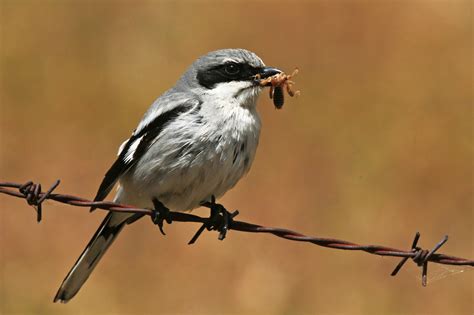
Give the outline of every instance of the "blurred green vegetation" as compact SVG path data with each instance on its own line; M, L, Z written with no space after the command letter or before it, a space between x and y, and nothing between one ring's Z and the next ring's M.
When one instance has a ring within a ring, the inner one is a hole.
M441 252L473 258L472 1L459 1L271 1L1 1L0 31L1 35L0 179L15 181L37 180L45 185L60 177L63 182L58 191L92 197L121 142L128 136L152 101L172 85L194 59L213 49L239 47L255 51L268 64L290 71L297 66L301 70L295 80L302 93L298 99L288 99L283 110L275 111L265 93L258 106L264 123L257 158L249 175L221 200L230 209L239 208L242 220L291 228L315 235L336 237L362 242L408 247L416 230L422 232L421 245L429 248L447 233L451 238ZM194 247L185 244L198 226L178 224L168 225L166 238L146 219L127 228L76 298L68 305L52 304L52 299L61 281L97 227L104 213L46 203L43 223L36 224L32 211L21 201L0 196L0 314L473 314L473 273L447 277L421 288L418 270L411 264L394 279L388 275L399 260L373 257L360 253L340 252L277 240L267 236L231 233L224 243L217 241L215 233L205 234ZM431 277L460 270L430 265Z

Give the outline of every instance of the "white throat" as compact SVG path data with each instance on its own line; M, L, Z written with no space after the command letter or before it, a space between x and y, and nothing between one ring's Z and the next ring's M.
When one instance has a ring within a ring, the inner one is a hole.
M252 82L246 81L233 81L231 82L225 82L216 84L213 88L205 91L203 97L208 98L212 100L218 100L223 101L229 103L236 104L243 107L255 107L257 102L258 97L262 89L261 87L255 86Z

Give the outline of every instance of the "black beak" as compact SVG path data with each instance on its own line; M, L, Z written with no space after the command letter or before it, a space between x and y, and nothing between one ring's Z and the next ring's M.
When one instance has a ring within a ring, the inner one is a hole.
M264 67L260 72L260 77L261 79L265 79L272 76L277 74L282 73L282 71L276 68L270 67Z

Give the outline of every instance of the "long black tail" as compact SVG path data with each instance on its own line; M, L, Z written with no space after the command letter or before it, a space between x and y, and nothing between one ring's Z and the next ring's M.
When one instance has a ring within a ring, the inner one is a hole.
M59 301L66 304L70 299L74 297L88 278L101 258L113 242L124 226L128 218L130 218L130 214L118 213L114 213L110 212L106 217L90 241L87 246L63 281L54 299L54 302Z

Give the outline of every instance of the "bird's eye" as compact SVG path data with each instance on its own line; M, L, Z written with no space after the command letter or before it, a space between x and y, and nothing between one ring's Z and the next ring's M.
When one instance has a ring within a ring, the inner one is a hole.
M240 67L235 63L230 63L226 65L224 69L227 74L231 75L235 75L239 73L240 71Z

